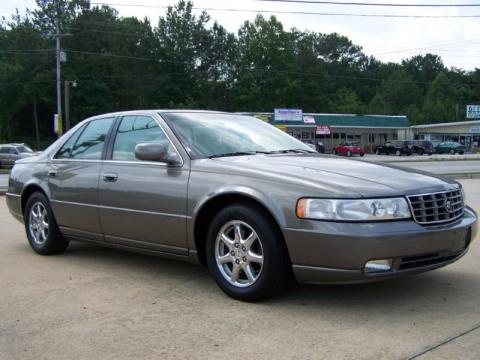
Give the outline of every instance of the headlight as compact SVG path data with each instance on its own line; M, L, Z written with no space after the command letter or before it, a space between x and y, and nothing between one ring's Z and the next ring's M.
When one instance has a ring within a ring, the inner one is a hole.
M348 221L368 221L385 220L404 219L412 217L405 198L368 199L307 199L303 198L298 201L297 206L296 213L299 218L325 220Z

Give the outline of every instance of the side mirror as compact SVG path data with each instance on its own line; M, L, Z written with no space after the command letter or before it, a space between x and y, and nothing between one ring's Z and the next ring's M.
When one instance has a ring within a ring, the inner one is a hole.
M156 143L141 143L136 145L135 150L135 157L140 160L147 161L162 162L166 163L170 165L177 165L181 164L181 160L176 153L169 153L167 148L164 144Z

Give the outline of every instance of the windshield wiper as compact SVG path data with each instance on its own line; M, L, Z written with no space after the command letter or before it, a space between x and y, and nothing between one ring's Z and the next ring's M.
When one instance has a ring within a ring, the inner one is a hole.
M237 152L234 152L218 154L215 154L207 157L210 159L212 158L223 157L235 156L250 155L254 155L258 153L259 152L253 151L241 151Z
M310 151L302 149L287 149L283 150L278 150L266 152L269 154L274 154L291 153L314 153L314 151Z

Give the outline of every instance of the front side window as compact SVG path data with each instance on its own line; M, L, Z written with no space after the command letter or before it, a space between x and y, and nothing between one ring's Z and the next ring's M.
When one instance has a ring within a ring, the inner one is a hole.
M126 116L122 119L117 131L112 156L112 160L123 161L139 161L135 156L135 148L137 144L144 143L156 143L163 144L169 151L173 151L172 145L164 132L152 117L140 115L134 115L130 116Z
M104 119L95 120L88 123L85 129L79 137L71 151L71 158L76 159L101 160L101 157L103 148L107 134L115 118L106 118Z

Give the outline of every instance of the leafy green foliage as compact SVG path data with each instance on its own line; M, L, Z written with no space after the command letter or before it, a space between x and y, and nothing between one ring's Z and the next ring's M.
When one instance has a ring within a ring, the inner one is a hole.
M286 30L278 19L259 15L252 21L246 21L235 34L229 32L220 24L212 21L207 13L194 14L192 2L181 0L153 25L146 19L119 16L117 11L107 6L91 6L89 0L37 0L37 8L22 15L18 14L0 23L0 140L21 141L33 138L33 102L37 102L41 139L47 143L54 138L52 120L56 107L54 34L58 23L62 35L62 48L67 52L67 62L62 64L62 80L77 80L78 87L70 89L70 116L72 125L91 115L113 111L143 108L194 108L233 111L271 111L276 107L302 108L306 112L319 112L373 114L406 114L416 123L463 120L465 103L480 102L480 69L470 72L446 68L439 56L431 54L419 55L403 60L401 64L385 63L364 54L362 48L338 33L324 34L294 29Z

